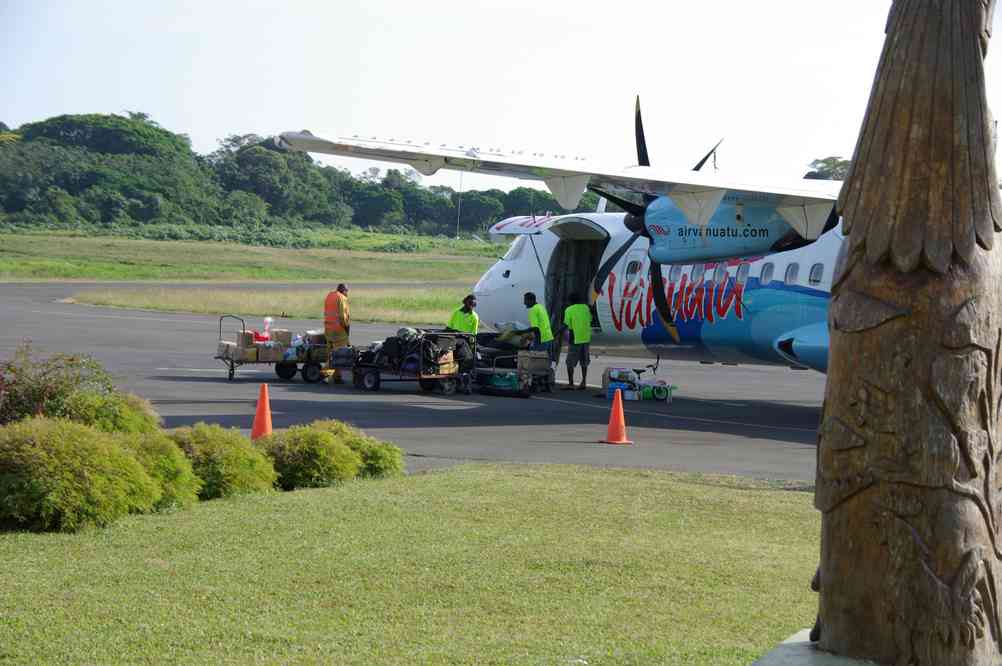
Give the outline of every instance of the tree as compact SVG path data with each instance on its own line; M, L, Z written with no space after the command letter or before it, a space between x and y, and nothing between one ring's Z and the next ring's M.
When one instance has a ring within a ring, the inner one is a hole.
M504 207L502 203L495 198L476 191L469 191L462 195L456 194L456 205L460 211L459 225L461 229L470 232L478 232L498 221L503 213Z
M0 132L9 132L11 131L9 127L4 123L0 121Z
M363 183L354 193L351 203L354 213L354 221L361 226L372 227L402 223L404 221L403 200L399 192L385 188L375 183Z
M811 171L804 176L805 179L834 180L842 181L848 176L849 169L852 161L843 159L839 156L830 156L825 158L817 159L811 162L809 166Z

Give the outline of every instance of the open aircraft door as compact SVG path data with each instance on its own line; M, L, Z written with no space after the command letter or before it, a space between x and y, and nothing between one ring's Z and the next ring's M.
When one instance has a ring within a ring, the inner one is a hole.
M527 236L532 250L536 252L545 287L545 304L553 325L557 327L561 324L563 311L572 303L572 297L576 295L587 301L591 292L591 288L610 238L609 232L602 223L607 215L610 223L622 216L615 214L573 214L560 216L533 216L510 218L498 223L489 231L493 235L514 235ZM535 239L547 230L557 237L555 244L552 239ZM593 316L593 326L598 326L598 318Z

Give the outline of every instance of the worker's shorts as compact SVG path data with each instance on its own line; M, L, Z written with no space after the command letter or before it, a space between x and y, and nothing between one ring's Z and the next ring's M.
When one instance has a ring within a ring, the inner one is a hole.
M590 363L590 343L576 344L571 343L569 346L566 361L567 367L571 369L580 364L582 368L587 368Z

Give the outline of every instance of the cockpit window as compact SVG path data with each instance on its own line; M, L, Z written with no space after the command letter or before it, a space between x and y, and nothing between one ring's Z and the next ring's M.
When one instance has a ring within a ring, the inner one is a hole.
M508 261L513 261L519 258L527 241L525 235L519 235L513 242L503 257L503 260Z

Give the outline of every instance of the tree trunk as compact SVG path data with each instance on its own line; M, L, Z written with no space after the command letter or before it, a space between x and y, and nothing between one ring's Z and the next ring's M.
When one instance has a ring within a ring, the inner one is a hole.
M831 353L818 452L815 505L823 513L820 568L820 647L838 654L897 665L962 666L996 664L1002 661L1000 621L1002 472L999 424L1002 386L1002 252L992 249L1001 221L992 125L985 98L983 59L987 49L994 0L895 0L887 28L887 38L852 166L838 203L847 237L837 266L830 313Z

